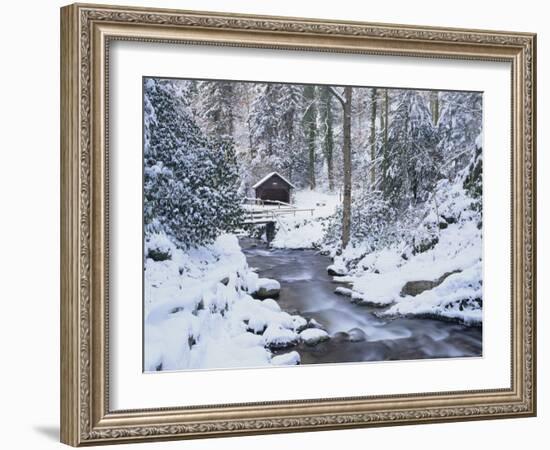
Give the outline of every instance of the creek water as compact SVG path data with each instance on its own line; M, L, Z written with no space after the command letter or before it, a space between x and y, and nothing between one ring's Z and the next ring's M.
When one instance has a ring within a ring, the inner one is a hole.
M482 355L482 329L475 327L468 327L454 323L431 319L401 318L388 320L375 317L376 308L353 304L348 297L335 294L334 289L338 286L327 273L326 269L331 263L331 259L313 250L270 249L263 241L241 238L240 243L250 266L256 268L260 276L278 280L281 285L281 291L277 301L283 310L293 314L299 314L306 318L314 318L331 335L331 339L313 346L301 344L295 349L300 353L302 364L329 363L462 357L478 357ZM359 339L350 340L349 335Z

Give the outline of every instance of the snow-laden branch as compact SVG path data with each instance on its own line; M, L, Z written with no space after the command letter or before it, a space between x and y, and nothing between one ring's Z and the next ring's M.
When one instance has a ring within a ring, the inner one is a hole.
M333 94L342 105L343 107L346 105L346 101L341 93L338 92L334 87L330 86L328 86L328 88L329 92Z

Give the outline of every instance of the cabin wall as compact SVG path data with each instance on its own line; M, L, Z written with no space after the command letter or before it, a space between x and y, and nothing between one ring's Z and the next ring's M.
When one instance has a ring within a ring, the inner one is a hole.
M290 191L291 189L287 182L275 174L255 189L256 198L264 200L268 200L279 201L289 203L291 198Z
M256 190L256 198L264 200L268 200L279 201L287 203L290 203L290 193L288 189L276 188L270 188L258 187Z

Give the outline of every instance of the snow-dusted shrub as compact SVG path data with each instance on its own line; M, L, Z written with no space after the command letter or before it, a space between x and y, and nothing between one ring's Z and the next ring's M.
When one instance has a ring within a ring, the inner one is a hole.
M145 257L153 260L158 262L163 261L170 260L172 256L173 245L168 238L165 233L152 233L146 237L145 242Z
M480 213L482 209L482 173L483 169L482 164L483 160L482 156L481 139L476 140L476 151L466 169L464 169L462 174L463 180L463 187L474 200L471 205L471 208Z
M384 197L380 191L364 191L356 195L352 199L352 223L351 230L353 238L362 241L367 241L374 248L378 248L380 239L385 242L381 243L384 245L392 233L391 229L396 219L396 211Z

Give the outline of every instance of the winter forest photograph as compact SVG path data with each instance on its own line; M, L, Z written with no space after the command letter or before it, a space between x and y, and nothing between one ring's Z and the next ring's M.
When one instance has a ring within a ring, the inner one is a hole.
M483 216L482 168L483 154L483 94L479 92L413 89L409 88L143 77L143 368L144 372L263 367L482 357L483 312Z

